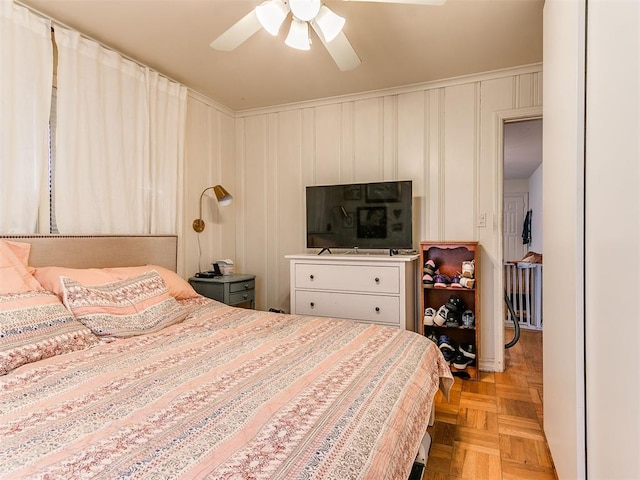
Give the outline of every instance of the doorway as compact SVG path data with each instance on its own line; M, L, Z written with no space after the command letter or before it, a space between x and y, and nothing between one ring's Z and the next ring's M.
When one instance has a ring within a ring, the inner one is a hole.
M516 313L516 320L521 328L535 330L542 330L542 222L542 118L529 118L503 122L503 131L503 285ZM505 306L503 318L505 322L505 342L513 338L513 322L510 311ZM506 370L510 366L505 364Z

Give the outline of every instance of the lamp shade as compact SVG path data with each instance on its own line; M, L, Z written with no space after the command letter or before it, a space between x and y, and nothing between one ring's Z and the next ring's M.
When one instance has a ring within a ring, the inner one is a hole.
M308 23L305 21L301 21L294 18L291 23L291 26L287 37L285 41L285 44L293 48L301 50L310 50L310 43L308 29Z
M287 7L283 4L281 0L267 0L255 8L256 14L260 23L265 30L272 35L276 36L289 11Z
M221 185L217 185L213 187L215 195L220 205L227 206L231 204L233 199L232 195L223 187Z
M331 42L342 30L345 23L345 19L336 14L330 9L323 5L320 10L314 21L319 28L326 42Z

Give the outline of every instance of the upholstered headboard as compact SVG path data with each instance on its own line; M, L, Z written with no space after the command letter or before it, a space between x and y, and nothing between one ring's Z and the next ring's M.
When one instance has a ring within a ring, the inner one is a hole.
M58 266L76 268L97 268L134 266L152 264L161 266L176 271L177 265L177 236L172 235L18 235L2 235L2 239L32 243L29 264L34 267L51 266Z

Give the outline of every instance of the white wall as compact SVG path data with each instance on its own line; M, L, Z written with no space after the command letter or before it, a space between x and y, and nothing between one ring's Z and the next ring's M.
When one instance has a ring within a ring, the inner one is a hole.
M405 88L261 110L236 113L234 126L230 127L228 116L214 105L192 98L189 105L190 124L199 131L189 134L187 206L192 210L186 213L187 272L196 270L195 237L190 225L196 211L200 187L220 181L235 195L229 220L225 210L222 222L205 231L207 257L228 256L237 261L236 271L257 274L257 308L289 308L289 267L284 255L305 252L304 189L305 185L400 179L412 179L417 213L414 244L417 248L419 240L479 240L482 247L482 290L481 368L501 370L503 350L494 323L494 312L501 307L501 295L494 299L494 284L501 275L501 182L498 152L496 112L541 105L541 65L504 71ZM476 227L479 213L487 213L487 227Z
M543 311L544 325L543 338L544 428L559 479L585 479L584 335L583 312L583 213L584 129L584 84L585 2L558 0L546 0L544 8L544 31L543 182L543 222L544 252ZM611 435L612 448L619 443L619 439ZM607 319L602 325L609 329L614 323Z
M543 164L541 164L531 176L528 180L529 204L529 209L532 210L531 225L531 243L528 249L538 253L543 253L543 220L544 216L543 207Z
M637 272L640 266L640 197L638 185L640 178L640 144L638 138L640 126L640 2L595 0L588 2L586 160L585 272L586 276L585 308L587 415L587 472L590 479L640 479L640 363L638 354L640 341L640 317L637 304L640 282ZM622 277L612 282L611 273L622 272Z

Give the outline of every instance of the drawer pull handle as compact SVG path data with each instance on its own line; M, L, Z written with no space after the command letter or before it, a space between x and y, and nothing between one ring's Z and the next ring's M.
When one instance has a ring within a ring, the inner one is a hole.
M310 280L314 280L314 275L312 274L309 276Z
M244 287L247 291L249 289L249 285L247 284L245 284Z
M310 307L313 308L314 308L315 305L314 302L310 302Z
M375 279L375 283L380 283L380 280L377 276Z
M375 307L375 309L376 313L380 313L380 307Z
M249 298L248 297L248 294L244 294L243 297L245 299Z

